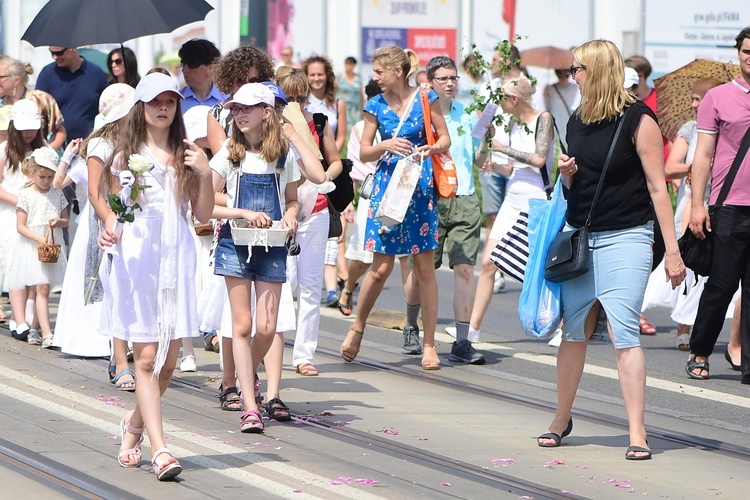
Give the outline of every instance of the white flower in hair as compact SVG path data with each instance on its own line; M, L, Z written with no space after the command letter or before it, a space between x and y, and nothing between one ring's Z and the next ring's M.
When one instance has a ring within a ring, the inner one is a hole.
M144 173L153 169L153 165L148 159L143 156L139 154L131 154L128 160L128 168L136 175L141 175Z

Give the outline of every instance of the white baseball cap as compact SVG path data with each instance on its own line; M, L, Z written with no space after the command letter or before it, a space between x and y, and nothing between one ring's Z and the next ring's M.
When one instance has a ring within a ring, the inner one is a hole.
M32 155L31 155L36 164L43 167L56 172L59 164L60 159L56 151L50 147L44 146L33 151Z
M227 102L222 106L225 108L229 108L236 104L239 105L251 106L262 103L266 104L271 107L274 107L275 101L275 96L272 90L260 83L249 83L243 85L233 96L231 100Z
M12 107L10 119L15 129L20 131L31 130L39 130L41 127L41 118L37 104L27 99L19 99Z
M114 83L106 88L102 93L99 100L99 112L101 116L101 126L113 123L127 115L134 105L134 97L135 91L130 85L122 83Z
M183 118L186 130L187 137L191 142L201 138L207 137L207 116L211 109L209 106L201 105L194 106L184 113Z
M142 101L147 103L151 101L160 94L164 92L172 92L177 95L180 99L184 98L179 91L177 81L172 77L159 72L155 72L142 77L135 89L134 98L134 102Z
M629 89L635 85L639 85L639 77L635 69L628 67L624 67L624 82L623 86L625 89Z

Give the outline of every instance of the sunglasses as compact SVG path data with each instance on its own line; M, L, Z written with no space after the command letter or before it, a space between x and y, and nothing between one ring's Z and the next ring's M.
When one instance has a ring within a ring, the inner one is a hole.
M301 104L307 102L308 98L307 96L303 96L291 97L287 96L286 99L288 103L295 102Z
M234 106L230 108L229 109L230 113L234 116L241 113L244 114L248 114L253 109L259 106L260 106L260 104L256 104L254 105L250 105Z
M50 50L50 54L54 57L59 57L63 55L70 48L64 48L64 49L57 51Z
M112 59L111 62L112 63L116 65L119 65L123 63L123 59L121 58L115 58L117 59Z
M454 82L454 83L459 81L460 77L458 76L446 76L442 77L435 77L432 79L442 84L444 84L448 82L449 81Z
M584 65L575 66L577 65L572 65L569 67L570 75L574 78L578 71L582 70L586 70L586 66Z
M204 65L203 64L196 61L189 61L181 60L181 64L182 66L186 66L191 69L196 69L202 65Z

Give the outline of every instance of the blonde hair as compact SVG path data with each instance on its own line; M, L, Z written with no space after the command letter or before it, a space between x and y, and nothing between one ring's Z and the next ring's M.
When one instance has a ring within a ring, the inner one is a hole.
M502 94L514 96L525 102L530 102L533 94L534 90L530 80L524 75L522 74L517 77L503 81L501 85Z
M227 147L228 151L228 159L233 162L242 161L245 157L247 151L253 148L260 150L260 156L267 162L273 162L283 155L287 155L288 144L283 134L280 123L273 108L264 103L260 103L264 111L270 109L270 118L263 120L261 128L261 136L259 144L250 144L242 131L237 126L233 126L231 133L230 140Z
M309 80L308 79L305 72L301 69L288 66L280 66L276 73L276 82L281 88L285 95L290 95L309 96L310 92Z
M5 65L9 74L16 77L20 77L22 85L25 86L29 83L29 75L33 74L34 70L32 66L28 63L23 63L9 56L2 56L0 59L0 65Z
M30 178L42 169L46 169L53 172L55 171L37 163L31 155L23 160L21 167L21 171L26 177Z
M574 60L586 69L586 80L581 91L581 104L576 112L585 125L611 119L624 114L625 109L635 102L635 98L623 88L624 80L624 65L622 57L618 49L612 42L605 40L592 40L574 49Z
M407 80L418 71L419 61L419 57L412 49L403 49L394 45L379 48L374 51L370 62L378 62L387 69L394 70L398 68L402 68L404 80Z

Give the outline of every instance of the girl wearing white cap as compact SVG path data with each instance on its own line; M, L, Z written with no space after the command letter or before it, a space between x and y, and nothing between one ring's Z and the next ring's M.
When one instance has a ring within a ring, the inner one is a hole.
M23 168L24 174L31 180L31 184L20 191L17 204L17 227L20 237L14 251L9 280L9 288L13 291L22 291L31 286L36 290L36 320L41 330L33 329L29 331L27 339L30 345L41 345L45 348L52 347L53 336L50 324L48 302L51 287L62 284L65 271L66 260L64 252L60 252L56 262L40 262L38 254L37 244L53 241L62 242L62 228L68 227L67 202L61 190L52 188L52 184L59 161L56 151L49 147L42 147L33 151L30 158L24 159ZM14 303L14 316L19 317L25 312Z
M101 126L80 144L80 149L70 149L77 141L72 141L62 159L55 178L54 187L59 189L74 181L91 199L91 203L86 202L81 209L76 234L71 246L55 326L54 346L61 348L62 352L70 355L86 357L109 357L114 350L113 360L110 364L110 380L118 390L133 391L135 387L134 373L129 369L127 359L127 343L115 338L110 349L111 336L109 331L101 331L100 322L103 292L101 282L96 276L96 264L99 259L98 237L100 220L104 220L112 211L99 193L99 185L104 166L111 156L114 143L125 117L133 105L134 89L128 85L119 83L108 86L100 97L98 122ZM84 303L90 287L91 291L88 304ZM84 323L79 320L83 317L88 318Z
M16 102L12 107L7 140L0 145L0 288L9 294L12 309L19 311L19 315L14 317L15 322L10 323L12 336L20 340L26 340L29 329L26 319L30 322L33 315L33 309L22 314L29 292L24 290L9 291L8 282L14 248L19 237L17 230L16 206L21 189L28 180L21 170L23 160L37 148L44 146L45 142L41 132L41 117L35 102L23 99Z
M186 139L180 109L181 94L173 77L154 72L142 78L135 90L133 107L126 117L111 158L104 167L114 175L103 175L104 192L120 192L120 199L130 199L124 191L135 178L136 200L142 210L135 210L132 222L119 223L117 214L111 212L104 221L105 229L99 240L103 247L113 247L111 259L107 258L101 268L105 296L102 310L108 310L109 327L115 337L133 344L136 379L136 408L125 415L121 422L122 440L117 462L123 467L139 467L142 455L141 446L144 428L149 434L153 470L160 481L171 479L181 473L182 467L166 447L162 421L161 396L167 388L176 365L182 338L198 335L195 289L196 256L187 215L188 201L196 218L201 221L209 220L214 205L211 174L205 154Z

